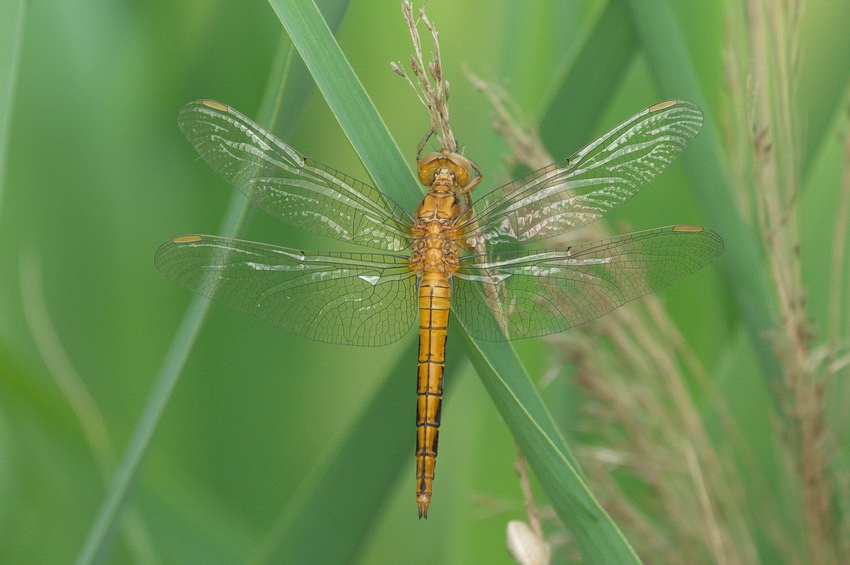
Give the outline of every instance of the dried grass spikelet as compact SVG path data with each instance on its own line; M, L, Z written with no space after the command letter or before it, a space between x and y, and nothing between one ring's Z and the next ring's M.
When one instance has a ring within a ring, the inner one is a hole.
M458 145L450 126L448 102L450 91L449 83L443 75L439 42L439 35L434 26L427 16L424 7L418 10L418 19L414 18L412 4L405 0L402 3L402 12L407 23L413 44L414 54L410 56L410 65L413 78L408 75L400 63L391 61L391 66L394 72L405 79L413 89L421 103L428 109L432 130L443 148L453 152L458 151ZM431 34L433 45L431 58L426 64L422 49L422 42L417 28L420 21Z

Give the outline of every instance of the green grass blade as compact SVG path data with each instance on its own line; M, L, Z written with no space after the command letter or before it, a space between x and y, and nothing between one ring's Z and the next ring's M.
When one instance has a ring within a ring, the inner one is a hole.
M588 563L612 564L641 563L618 528L590 492L574 459L567 447L550 414L518 359L512 347L503 343L476 341L463 334L471 360L503 418L508 425L560 519L567 527Z
M313 480L301 485L295 497L287 506L252 559L252 563L348 563L361 552L391 490L386 485L397 484L398 475L405 470L412 470L413 454L413 423L411 416L414 399L411 380L400 377L413 375L411 360L416 358L418 342L411 342L367 405L363 406L357 419L352 421L328 459L309 474ZM414 513L414 481L412 472L408 484L411 518ZM400 426L400 421L409 425Z
M600 6L593 20L583 27L583 35L577 39L560 72L555 91L539 121L540 135L546 147L580 147L591 137L598 118L604 112L617 90L617 86L635 58L640 43L625 0L611 0Z
M273 116L269 130L274 132L283 139L287 139L297 128L304 108L315 86L314 82L302 60L298 55L285 31L281 30L281 34L287 37L279 42L279 48L286 52L278 54L276 60L281 61L285 59L288 69L286 73L288 86L284 89L267 88L266 93L278 92L281 96L268 100L264 100L260 113L265 116L264 112L266 105L271 105L275 110L271 111ZM347 9L350 0L323 0L319 4L322 13L329 26L334 32L338 28ZM283 73L275 73L274 76L283 76Z
M698 81L696 72L687 54L687 47L668 3L646 0L629 0L635 25L655 78L663 97L688 99L701 106L705 114L705 124L697 139L682 158L693 182L698 200L710 224L728 243L720 264L726 271L730 286L756 348L762 369L769 378L777 378L782 374L769 337L772 327L772 289L767 276L767 269L757 236L741 216L733 194L731 174L726 164L719 131Z
M400 150L392 139L386 126L338 46L325 21L312 1L270 0L272 6L308 68L334 115L376 184L392 198L411 210L418 202L420 192L415 188L418 184L413 177Z
M567 524L587 560L596 563L638 563L637 558L614 524L592 497L581 479L567 448L555 425L512 349L496 343L473 343L469 339L466 349L493 398L527 456L562 519ZM394 198L408 205L417 200L410 173L396 145L313 4L297 0L271 0L272 5L299 51L340 124L375 181Z
M199 333L211 302L201 296L195 296L190 303L155 381L154 388L150 395L114 477L77 559L78 564L103 562L108 554L113 536L129 493L134 483L157 426L166 407ZM287 72L290 68L290 50L283 46L279 50L275 65L270 74L258 119L260 123L271 124L283 92L290 81L294 82L293 88L306 96L308 90L302 86L308 79L307 75L293 77ZM246 213L248 202L234 191L218 233L234 236L240 232ZM337 10L340 19L344 10Z
M5 172L13 104L17 81L26 10L24 0L13 0L5 3L0 8L0 212L2 212Z
M195 298L188 309L176 336L175 341L166 358L144 410L103 501L76 563L81 564L100 563L105 561L110 549L113 536L118 524L130 490L136 479L140 466L149 446L155 430L197 336L208 308L208 304Z
M160 370L155 380L155 384L110 486L105 496L85 543L77 560L77 564L102 563L108 554L113 536L131 488L135 481L157 426L192 350L210 306L210 301L200 296L194 296L190 302ZM245 214L245 202L232 197L219 233L237 234Z
M824 147L835 138L834 119L836 111L841 112L845 101L848 82L850 78L850 49L846 49L846 24L850 19L850 4L840 2L824 3L823 8L804 8L804 21L801 31L801 42L807 46L802 49L802 61L794 79L795 100L799 103L799 114L803 119L805 134L803 139L802 176L807 178L818 161ZM819 41L807 41L806 35L817 34Z

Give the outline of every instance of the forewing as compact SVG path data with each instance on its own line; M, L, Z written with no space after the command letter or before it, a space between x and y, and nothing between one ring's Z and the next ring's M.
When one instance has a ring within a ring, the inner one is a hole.
M307 252L257 243L205 235L191 235L176 238L162 245L155 255L156 266L167 277L201 295L254 315L286 331L322 342L368 346L386 345L399 339L409 331L416 313L416 276L408 269L408 257L390 255L325 252Z
M490 258L482 256L463 257L461 269L454 275L452 307L469 333L478 338L492 341L540 336L560 331L590 321L630 301L667 286L704 267L723 251L723 241L716 233L696 226L673 226L634 233L567 248L503 253Z
M205 161L224 178L264 211L290 224L316 234L375 248L399 252L411 245L410 220L403 210L378 190L303 156L272 134L242 114L227 106L210 100L188 102L179 112L178 121L181 129Z
M481 249L484 242L494 245L531 241L547 238L593 222L632 196L667 168L694 138L702 124L702 113L696 105L685 101L669 101L656 104L633 116L572 156L499 188L482 198L466 232L470 247Z

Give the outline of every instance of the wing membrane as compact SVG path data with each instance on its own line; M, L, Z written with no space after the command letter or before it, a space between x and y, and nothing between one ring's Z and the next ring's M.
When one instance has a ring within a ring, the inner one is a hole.
M155 264L164 275L199 294L256 316L286 331L323 342L369 346L386 345L399 339L409 331L416 313L416 276L409 270L407 257L391 255L325 252L306 252L258 243L204 235L177 237L159 247L155 257Z
M482 242L494 245L523 242L544 239L592 222L631 197L658 175L680 154L696 135L702 123L702 113L696 105L683 101L669 101L656 104L633 116L572 156L499 188L482 198L467 232L467 238L471 247L481 249Z
M673 226L654 229L561 249L510 252L491 256L465 256L461 269L455 274L452 307L469 333L477 338L492 341L533 337L559 332L594 319L630 301L672 284L708 264L723 251L723 240L714 232L693 226Z
M399 252L411 245L410 218L400 207L376 189L305 157L253 121L228 106L209 100L188 102L179 112L178 121L182 131L207 163L262 210L292 225L317 234L370 247Z

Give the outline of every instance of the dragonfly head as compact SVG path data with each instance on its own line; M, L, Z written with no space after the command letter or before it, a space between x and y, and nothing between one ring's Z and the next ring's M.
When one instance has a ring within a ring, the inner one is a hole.
M425 185L430 187L433 183L438 173L443 170L447 169L452 173L459 188L465 187L470 180L472 171L474 167L470 160L459 154L443 149L442 151L428 154L416 161L419 168L419 179Z

